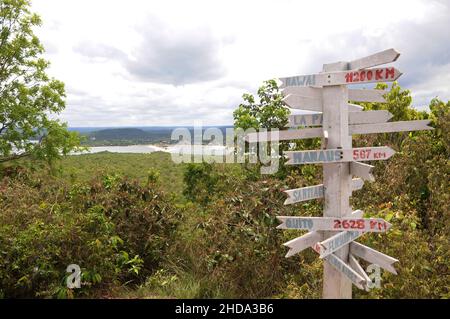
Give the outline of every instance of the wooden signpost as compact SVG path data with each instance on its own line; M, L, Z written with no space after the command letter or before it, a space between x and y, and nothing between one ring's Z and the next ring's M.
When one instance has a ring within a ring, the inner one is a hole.
M361 289L369 289L370 278L358 262L357 258L376 264L387 271L396 274L393 264L398 260L354 241L367 233L388 231L392 225L381 218L363 218L360 210L352 211L349 200L353 191L361 188L364 181L373 181L372 166L361 161L387 160L396 153L388 146L352 148L352 134L362 134L383 133L432 129L428 120L414 121L388 122L392 115L387 111L363 111L361 107L350 102L384 102L384 91L368 89L348 89L346 85L365 83L395 81L401 74L395 67L374 67L395 61L400 54L392 48L363 58L350 61L325 64L321 73L280 78L285 103L292 108L313 111L317 113L293 115L289 118L289 127L298 128L279 132L275 134L261 133L248 134L247 141L251 142L315 138L322 138L322 150L295 151L285 152L289 165L304 164L323 164L323 184L284 191L288 196L284 204L293 204L311 199L324 198L324 217L277 216L281 223L277 228L286 229L308 230L309 232L284 244L289 250L285 257L290 257L309 247L313 248L324 261L323 298L352 298L351 284Z

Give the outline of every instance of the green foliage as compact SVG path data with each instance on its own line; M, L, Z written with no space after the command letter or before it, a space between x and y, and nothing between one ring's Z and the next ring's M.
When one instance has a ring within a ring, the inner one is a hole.
M293 207L283 206L284 196L280 190L286 187L282 181L272 179L253 181L238 179L230 179L223 191L210 198L209 202L200 211L194 206L187 208L187 214L197 212L195 217L190 220L186 230L180 229L180 240L170 249L170 257L175 265L183 265L186 272L196 275L197 279L208 278L208 284L201 297L211 297L219 293L220 297L250 298L270 296L283 293L288 280L301 280L309 292L320 288L320 276L312 276L310 270L305 270L304 265L317 262L312 252L302 256L301 265L297 258L285 259L282 243L288 240L285 233L276 229L278 222L274 216L281 214L296 214Z
M322 291L322 262L310 248L289 259L283 258L287 250L282 244L305 232L278 230L275 215L322 216L323 200L313 200L285 206L283 190L320 184L322 179L322 167L318 165L301 165L288 170L286 178L253 174L236 164L175 164L170 161L170 155L158 152L151 154L95 154L69 157L63 160L62 178L49 176L42 172L31 173L25 168L4 167L1 172L0 196L0 294L6 297L63 297L100 296L200 298L233 297L320 298ZM364 103L366 109L388 109L400 120L429 118L435 130L421 132L361 135L354 137L354 145L388 145L396 148L397 154L387 161L374 162L375 183L365 183L363 189L352 194L352 207L363 209L366 217L381 217L392 223L391 231L380 234L365 234L358 241L398 259L396 276L382 270L382 288L365 292L354 288L354 298L449 298L449 201L449 119L450 102L445 103L437 99L431 101L429 114L411 109L409 92L395 85L387 93L387 104ZM80 291L65 288L65 266L77 262L82 268L84 285ZM313 149L321 147L318 138L297 142L297 149ZM185 194L186 198L166 196L163 190ZM128 281L134 284L122 288Z
M185 187L183 193L186 197L188 199L192 201L196 201L202 204L206 204L209 200L211 196L215 193L219 177L217 174L213 174L213 168L212 164L206 163L195 164L193 163L188 163L184 175L184 179Z
M62 178L70 182L78 182L83 183L91 180L93 176L102 175L112 175L117 174L139 180L143 185L155 179L159 181L157 183L166 193L172 193L177 196L177 200L182 200L181 195L184 187L183 182L183 175L186 164L176 164L172 162L170 154L162 152L156 152L148 154L122 153L118 153L100 152L102 153L69 156L61 160L61 165L64 169L61 172Z
M430 103L431 113L424 114L411 108L410 93L395 84L387 94L388 104L365 104L365 108L390 110L398 120L430 118L435 130L421 132L355 136L355 145L394 145L399 152L388 161L375 162L375 183L365 183L363 190L353 193L352 207L364 209L366 217L383 217L394 225L387 234L367 234L359 241L400 260L397 266L398 276L382 271L382 289L374 289L369 292L354 289L354 298L449 298L449 292L449 239L449 165L448 140L450 103L444 103L436 99ZM322 200L314 200L299 204L284 206L281 190L318 184L321 179L321 167L313 165L303 165L290 171L288 176L281 181L269 176L256 179L227 180L221 191L209 195L209 201L200 208L195 206L187 207L187 215L198 215L188 220L190 226L186 225L180 231L181 241L170 249L170 258L178 264L183 264L184 271L199 278L209 278L209 284L201 297L209 297L218 292L220 297L247 297L320 298L322 288L322 263L311 249L289 259L284 259L285 249L281 244L295 237L295 232L276 230L276 215L322 216ZM319 147L320 140L313 139L298 142L296 147L312 149ZM207 173L214 176L217 165Z
M19 167L5 172L0 184L1 191L0 238L1 255L0 262L0 293L6 297L71 297L97 294L106 287L128 283L140 283L155 270L163 259L164 253L173 238L180 216L159 188L141 186L135 181L131 181L116 175L93 179L90 183L68 185L58 180L33 174ZM66 288L66 267L72 263L79 264L82 272L82 287L79 291Z
M243 97L244 103L240 104L233 114L234 118L234 127L244 129L253 128L257 130L260 128L265 128L269 129L276 128L280 129L285 127L288 121L289 109L285 107L282 101L282 96L275 80L269 80L264 82L262 86L258 90L259 103L256 103L253 95L249 94L244 94Z
M253 129L259 131L262 127L268 130L275 129L285 129L288 122L289 110L282 101L283 96L282 95L275 80L263 81L263 85L258 90L259 103L256 103L253 95L247 93L243 95L244 103L240 104L237 109L233 112L234 122L234 127L244 129L242 130ZM286 169L282 158L280 168L276 175L279 177L286 177ZM287 149L287 143L281 142L279 146L279 150L281 154ZM258 165L254 166L253 173L259 171L260 163L258 158ZM271 149L270 144L268 142L267 150ZM257 152L261 146L257 145ZM244 166L248 169L248 164Z
M0 143L0 162L4 162L27 156L31 156L51 162L62 155L66 155L72 150L76 149L80 142L78 134L74 132L68 132L65 125L59 121L50 119L51 114L59 114L65 107L64 96L65 98L64 84L57 80L49 78L45 72L50 63L41 57L44 49L39 40L33 32L33 28L42 25L39 16L30 12L30 1L24 0L2 0L0 4ZM39 143L34 143L30 140L36 137L40 137Z

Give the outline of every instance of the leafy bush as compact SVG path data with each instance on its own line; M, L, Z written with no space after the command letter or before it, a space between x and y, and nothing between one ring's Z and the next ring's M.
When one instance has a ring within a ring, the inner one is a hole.
M0 183L0 245L1 249L0 268L0 293L5 297L71 297L75 295L92 295L111 285L132 282L138 283L142 281L157 268L177 226L178 215L174 208L155 184L145 187L116 175L109 175L95 179L89 183L69 185L50 177L43 178L18 168L5 174ZM70 264L79 264L82 272L82 289L72 290L66 288L66 267Z

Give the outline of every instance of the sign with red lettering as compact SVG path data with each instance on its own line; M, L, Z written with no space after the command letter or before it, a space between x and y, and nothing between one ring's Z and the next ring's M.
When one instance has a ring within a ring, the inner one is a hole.
M289 165L298 164L331 163L340 162L363 161L380 160L386 160L396 153L389 147L362 147L364 148L344 149L330 149L310 151L289 151L285 152L289 160L285 163Z
M402 73L394 67L385 67L383 68L379 68L333 72L315 74L280 78L282 83L281 87L298 86L312 86L317 87L337 85L354 84L391 81L395 81L400 77Z
M300 229L312 231L336 231L349 230L363 232L385 232L393 225L380 218L349 218L345 217L341 218L327 217L307 217L285 216L276 216L282 223L276 228L281 229Z

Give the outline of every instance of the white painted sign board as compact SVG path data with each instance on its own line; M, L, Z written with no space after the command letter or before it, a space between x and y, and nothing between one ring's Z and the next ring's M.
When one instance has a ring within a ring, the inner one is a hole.
M318 87L327 86L333 86L350 84L371 83L375 82L394 81L400 77L402 73L394 67L387 67L383 68L379 68L333 72L326 72L317 74L296 76L281 78L279 79L282 83L281 87L298 86L314 86Z
M290 165L297 164L306 164L329 163L359 161L386 160L396 153L389 147L362 147L364 148L342 149L330 149L306 151L289 151L285 152L289 160L286 164Z
M361 178L365 181L367 180L368 181L373 182L375 179L372 173L374 166L367 164L359 162L350 162L350 173Z
M313 231L285 243L283 245L291 249L288 252L285 257L287 258L292 256L302 251L307 248L312 247L318 242L322 241L323 237L323 232ZM356 218L362 218L362 210L357 210L352 212L350 216Z
M288 196L284 203L286 205L304 201L313 199L324 198L324 188L322 183L318 185L294 189L284 191ZM358 178L354 178L352 181L352 191L360 190L362 188L364 183L362 179Z
M364 285L366 282L364 278L360 275L353 269L338 257L334 254L331 254L323 258L329 263L336 269L343 274L356 286L360 289L364 289Z
M363 235L366 232L350 231L344 231L336 234L322 241L315 244L313 249L320 254L320 259L334 252L353 241Z
M387 271L397 275L396 271L392 264L399 261L394 258L377 251L371 248L356 242L352 242L350 245L350 253L371 263L376 264Z
M348 100L356 102L375 102L382 103L386 102L384 96L388 92L383 90L369 89L348 89ZM317 88L297 86L290 86L282 89L282 95L287 96L290 94L298 95L309 98L314 99L318 99L322 100L322 88Z
M373 111L349 112L349 124L366 124L383 123L388 121L393 116L390 112L386 110L376 110ZM320 113L314 113L312 114L307 114L293 115L289 116L289 125L287 126L293 127L322 126L323 120L323 115Z
M428 120L419 120L417 121L406 121L382 123L364 124L355 124L349 125L349 134L362 134L383 133L407 131L428 130L434 129L428 125L430 121ZM319 128L302 128L304 129L276 131L276 133L270 132L265 132L251 133L246 136L246 140L249 142L266 141L280 141L296 139L301 139L323 137L323 130ZM361 119L367 111L361 112L350 112L350 117L357 119ZM313 121L311 118L312 115L301 115L300 118L305 117L299 121ZM383 113L379 113L374 117L378 117L381 119ZM314 120L320 120L320 116L316 116ZM310 119L302 120L309 117ZM371 120L369 117L367 121ZM357 115L351 115L352 114L359 114Z
M349 128L350 134L360 134L383 133L409 131L428 130L432 130L433 128L429 126L430 120L418 120L414 121L403 121L383 123L371 124L366 124L350 125Z
M368 276L356 258L351 254L349 254L349 263L350 267L354 270L364 279L365 283L364 282L364 287L366 291L369 291L368 283L372 282L371 281L370 277Z
M336 231L349 230L361 232L386 232L392 225L381 218L362 218L340 217L341 218L333 217L308 217L286 216L276 216L282 223L276 229L300 229L312 231Z

